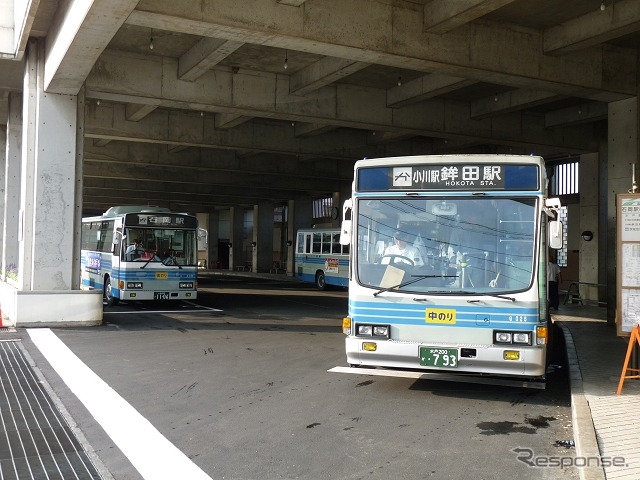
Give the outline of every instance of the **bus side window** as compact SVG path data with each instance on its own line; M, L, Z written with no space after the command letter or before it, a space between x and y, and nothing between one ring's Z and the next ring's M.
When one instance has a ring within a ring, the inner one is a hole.
M308 253L307 254L312 252L311 243L311 238L312 238L310 234L305 234L305 242L304 253Z
M327 254L331 253L331 234L329 233L323 233L322 236L322 252L323 254Z
M114 243L113 248L113 255L117 256L121 255L120 254L122 239L122 231L120 227L119 226L116 230L116 235L114 236L117 241Z
M321 235L318 233L313 233L312 253L317 254L321 253Z

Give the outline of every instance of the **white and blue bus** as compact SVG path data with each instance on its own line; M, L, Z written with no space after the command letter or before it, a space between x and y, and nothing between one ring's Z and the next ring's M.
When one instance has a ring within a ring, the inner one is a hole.
M298 229L297 234L294 274L300 281L315 283L319 289L324 290L327 286L348 287L349 245L340 245L340 229L322 228L312 229Z
M101 216L91 217L82 219L81 248L82 287L102 289L107 305L113 306L121 300L134 301L148 300L165 301L194 300L197 296L197 286L198 252L197 247L198 229L197 218L193 215L172 212L166 208L143 206L117 206L109 209Z
M353 194L343 207L342 241L351 245L348 314L343 321L348 366L333 371L386 375L385 370L370 367L388 367L389 375L419 378L440 377L480 381L480 377L488 376L499 382L543 389L551 327L547 298L547 248L560 248L562 244L562 224L556 218L560 204L557 199L548 199L545 163L541 157L504 155L445 155L367 159L356 162Z

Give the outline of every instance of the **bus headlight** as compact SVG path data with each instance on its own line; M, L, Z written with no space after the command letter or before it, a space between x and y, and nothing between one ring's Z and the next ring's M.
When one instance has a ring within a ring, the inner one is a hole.
M389 327L385 325L383 326L374 326L373 329L373 336L380 337L389 337Z
M510 344L512 340L512 336L510 332L494 332L494 343L499 343Z
M529 332L521 332L517 333L514 333L513 338L513 343L518 344L527 344L527 345L531 343L531 337Z
M508 344L531 345L532 343L532 332L514 331L494 331L494 344Z
M194 283L192 282L179 282L179 288L182 289L193 289L194 285Z
M364 324L356 324L356 335L365 337L386 338L386 339L390 338L390 325Z
M362 336L371 336L372 332L372 326L370 325L358 325L357 328L357 335Z

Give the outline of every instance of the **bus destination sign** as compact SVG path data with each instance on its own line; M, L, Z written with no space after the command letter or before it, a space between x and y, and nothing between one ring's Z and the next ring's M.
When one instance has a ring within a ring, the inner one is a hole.
M453 165L445 166L393 167L392 188L439 189L454 189L483 188L504 189L502 166L498 165Z
M487 164L457 164L453 165L420 165L360 168L358 175L358 191L419 190L455 191L468 190L538 190L538 169L537 165Z
M127 215L126 225L131 226L160 227L187 228L193 228L197 227L197 222L196 218L187 215L166 213L144 213L142 214L131 214Z

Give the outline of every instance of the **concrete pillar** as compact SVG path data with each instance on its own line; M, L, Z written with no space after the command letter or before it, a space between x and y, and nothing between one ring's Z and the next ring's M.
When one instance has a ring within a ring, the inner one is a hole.
M296 202L293 200L289 200L287 208L287 244L288 244L286 261L287 269L287 275L294 275L297 229L294 222L296 208Z
M313 199L310 197L301 197L296 199L295 215L293 215L293 223L295 230L294 235L296 235L299 228L311 228L313 225Z
M340 192L334 192L332 196L332 202L333 206L332 208L331 227L339 227L341 220L341 207L343 200Z
M230 210L230 222L231 228L230 237L230 242L232 246L229 251L230 255L229 262L229 270L233 270L237 267L244 266L245 261L250 261L251 259L244 259L243 233L244 211L243 207L232 207Z
M72 289L73 241L75 224L76 146L77 96L53 94L43 92L44 45L30 41L24 87L23 118L28 127L23 130L23 148L22 162L20 218L22 225L20 249L20 269L18 277L19 288L26 290L68 290Z
M273 264L273 216L273 203L267 202L263 202L258 205L254 205L254 224L252 245L256 245L253 248L253 257L252 261L253 265L252 272L269 272Z
M6 126L0 126L0 218L4 218L4 214L6 181L5 179L7 162L6 162L8 150L7 137L7 131ZM0 245L3 245L3 232L0 228Z
M580 175L579 193L580 197L580 208L579 231L577 236L579 243L579 280L583 282L598 283L599 271L598 256L600 239L599 234L599 218L598 214L599 204L599 155L594 153L580 156L580 171L584 174ZM597 302L599 294L598 288L584 286L581 292L581 298ZM585 241L581 236L582 231L590 231L594 233L592 241Z
M217 220L217 214L213 211L211 214L207 213L197 213L196 216L198 220L198 228L206 231L207 232L206 236L198 234L198 261L199 267L203 261L206 268L214 268L217 257L217 230L216 226ZM215 235L215 239L211 238Z
M20 198L20 175L22 151L22 94L10 93L8 100L8 114L6 152L6 161L4 179L5 183L3 201L4 206L2 234L3 238L2 243L3 247L2 254L2 281L9 282L13 284L17 281L17 268L19 260L18 237Z
M0 283L0 301L3 319L16 324L62 325L71 324L97 324L102 322L102 291L73 290L75 279L74 270L79 268L79 234L81 199L81 181L76 181L81 168L77 163L82 161L82 152L77 150L82 141L78 139L78 96L47 93L43 90L45 61L44 42L30 38L27 48L23 86L22 113L23 120L20 177L20 194L17 235L18 245L18 271L16 284Z
M608 287L607 298L608 309L607 314L608 323L615 324L617 276L616 262L617 256L617 233L616 194L627 193L632 186L632 163L638 165L638 97L608 103L608 125L607 202L607 283Z

